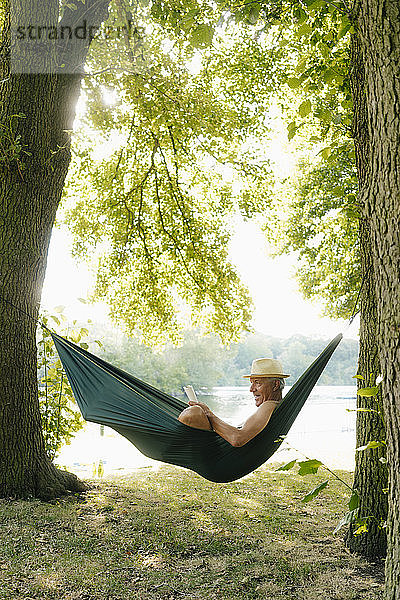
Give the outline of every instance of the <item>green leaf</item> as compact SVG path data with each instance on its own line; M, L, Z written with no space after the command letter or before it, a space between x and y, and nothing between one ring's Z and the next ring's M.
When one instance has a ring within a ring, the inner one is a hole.
M354 535L359 535L368 532L368 524L366 520L364 520L357 528L354 532Z
M341 197L343 194L343 188L340 186L335 186L332 191L333 194L337 197Z
M333 82L335 79L337 74L331 69L327 69L324 74L323 77L324 81L329 84ZM324 57L327 58L327 57L328 56Z
M296 33L297 36L300 37L305 35L309 35L313 30L313 29L310 24L306 23L303 23L298 29Z
M355 490L354 490L348 504L350 512L351 511L353 511L359 507L359 500L360 500L358 492Z
M289 470L296 464L297 460L295 459L291 461L276 469L276 471L285 471Z
M311 109L311 102L310 100L306 100L300 104L298 111L301 117L305 117L310 113Z
M205 24L199 24L191 33L190 38L193 45L197 48L202 48L210 46L212 42L214 34L214 30L212 26Z
M294 121L288 124L290 125L287 126L288 132L288 140L290 141L295 135L298 128L296 122Z
M327 59L330 55L331 51L330 47L328 45L321 41L318 45L319 50L320 50L323 57L323 58ZM330 82L325 79L327 75L327 73L329 73L328 77L331 77L334 72L331 70L329 68L327 72L325 72L324 77L325 81Z
M308 57L303 57L296 66L295 71L301 74L305 71L305 68L308 62Z
M345 515L336 527L333 533L337 533L343 526L348 525L355 522L357 517L358 512L358 508L357 508L345 514Z
M316 111L315 115L322 121L327 124L332 122L332 112L326 109L322 109L317 111Z
M64 311L65 307L66 306L59 305L54 308L54 311L58 313L62 313Z
M298 474L300 475L313 474L317 473L318 469L323 463L320 461L316 459L312 459L308 460L299 462L300 469L299 470Z
M83 342L84 343L80 343L80 347L86 350L90 347L89 346L87 343Z
M314 0L316 1L312 2L308 5L308 9L311 11L317 10L321 8L324 8L326 4L325 0Z
M365 380L363 379L365 378L360 375L356 375L351 378L354 378L360 380ZM346 201L347 199L349 197L346 197Z
M300 79L295 77L291 77L287 79L287 85L292 89L297 89L300 85Z
M307 20L308 16L307 14L302 8L298 7L294 10L293 15L297 20L298 23L301 24L305 22Z
M306 503L314 499L323 489L327 487L329 480L326 480L320 484L307 494L300 500L305 503Z
M79 297L78 300L79 301L82 303L87 304L87 300L84 299Z
M330 147L327 147L320 151L322 158L327 159L330 157L332 151Z
M375 387L360 388L357 392L358 395L364 397L373 397L377 395L379 391L379 388L374 386Z
M259 18L261 7L258 3L254 5L253 4L249 12L247 19L250 24L255 25L257 22Z
M379 414L379 412L378 411L374 409L358 408L356 409L346 409L347 412L359 412L372 413Z
M368 442L366 445L356 448L356 451L361 451L369 449L375 449L377 448L386 446L386 442L382 440L383 441L376 441L375 440Z
M181 28L185 31L189 31L192 27L195 21L195 16L191 11L183 17L180 22Z
M337 38L338 40L345 36L348 31L349 33L350 27L351 29L351 24L347 17L345 15L342 19L342 22L337 34Z

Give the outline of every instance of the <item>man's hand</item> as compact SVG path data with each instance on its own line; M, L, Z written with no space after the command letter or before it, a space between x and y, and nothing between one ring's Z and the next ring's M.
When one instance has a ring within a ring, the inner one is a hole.
M189 406L199 406L209 420L212 429L215 432L235 447L239 447L244 445L252 439L265 428L270 418L273 411L276 407L276 402L272 401L266 401L261 404L255 413L248 418L241 429L236 428L217 417L210 409L207 405L201 402L189 401Z
M197 401L197 402L189 400L188 404L191 406L200 406L208 418L209 417L214 416L211 410L205 403Z

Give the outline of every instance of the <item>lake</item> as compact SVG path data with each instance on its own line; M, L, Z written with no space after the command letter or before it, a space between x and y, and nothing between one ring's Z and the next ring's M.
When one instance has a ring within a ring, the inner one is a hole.
M269 461L270 463L285 462L295 458L317 458L330 467L350 470L354 469L356 405L356 386L316 386L299 415L280 450ZM70 445L63 447L59 456L56 460L57 464L64 466L81 477L92 477L100 460L105 474L126 473L139 468L157 468L161 464L144 456L124 438L109 428L86 422L85 428L77 434ZM213 389L213 393L198 398L207 403L217 415L233 425L240 425L255 409L254 400L247 387L219 387Z

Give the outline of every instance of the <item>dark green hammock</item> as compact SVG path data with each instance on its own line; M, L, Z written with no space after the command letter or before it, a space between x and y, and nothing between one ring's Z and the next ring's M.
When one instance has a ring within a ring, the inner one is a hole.
M176 418L187 405L108 363L60 336L51 333L78 405L84 418L89 421L109 426L132 442L142 453L153 459L189 468L205 478L214 482L229 482L240 478L263 464L279 447L295 420L334 351L342 338L341 334L332 340L319 356L291 388L273 414L266 427L255 437L242 447L233 447L215 432L195 429L180 423Z

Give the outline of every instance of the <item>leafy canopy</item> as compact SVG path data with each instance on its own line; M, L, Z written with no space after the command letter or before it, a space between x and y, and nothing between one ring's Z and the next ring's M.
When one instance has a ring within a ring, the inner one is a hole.
M98 273L94 297L106 299L116 320L125 323L129 331L139 332L148 341L161 340L176 333L181 324L190 320L220 334L224 340L237 336L248 324L251 314L251 300L229 260L228 245L232 229L232 218L238 215L249 218L266 210L270 202L268 183L271 179L269 162L259 149L268 134L267 111L272 87L279 79L283 65L279 59L282 53L273 53L245 27L214 28L212 39L191 26L188 37L158 23L157 4L128 6L118 2L111 10L110 21L114 31L130 22L135 22L134 35L123 40L109 41L95 40L89 65L90 71L96 74L85 79L85 111L76 137L74 163L70 171L66 219L75 237L75 252L78 257L98 259ZM269 84L265 82L265 68L270 74Z
M226 3L151 2L137 4L117 1L111 8L109 27L128 33L117 40L94 40L89 68L93 75L85 79L86 111L76 140L74 165L71 170L68 196L77 199L67 218L76 238L75 253L82 258L97 256L99 267L94 297L107 299L115 319L151 342L175 335L182 323L204 324L226 339L237 336L242 328L247 328L251 312L251 300L229 261L228 246L234 214L250 218L271 209L273 185L265 148L268 132L268 111L271 101L278 101L287 118L289 140L296 135L308 152L315 148L322 161L315 173L305 169L305 181L297 190L300 200L289 201L290 214L283 251L295 249L301 252L299 276L304 294L329 298L328 309L337 316L346 313L351 303L349 281L357 283L357 238L353 203L348 201L356 186L348 137L351 102L346 70L350 22L344 13L326 2L258 2L236 8ZM352 211L340 211L345 197ZM103 153L96 151L95 141L102 143ZM334 180L340 171L340 185Z
M222 2L213 3L214 10L219 13L219 23L235 22L237 27L246 26L252 28L259 43L266 39L272 55L279 53L286 67L276 70L272 81L268 81L269 93L275 97L287 126L288 140L293 140L299 160L298 173L281 185L275 185L276 197L272 212L277 218L267 220L266 227L270 238L281 252L297 251L299 256L299 266L297 274L303 294L307 297L317 297L325 303L326 312L335 317L349 317L354 303L354 292L360 285L360 274L358 239L358 208L356 203L357 181L352 134L352 100L348 70L350 62L350 35L354 32L347 3L340 0L334 3L321 0L286 0L272 2L268 1L239 4ZM158 18L165 27L180 31L182 36L188 35L183 26L184 19L178 19L176 11L184 11L184 4L173 1L154 4ZM211 22L209 3L197 4L196 19ZM268 65L260 64L267 78L269 74Z

